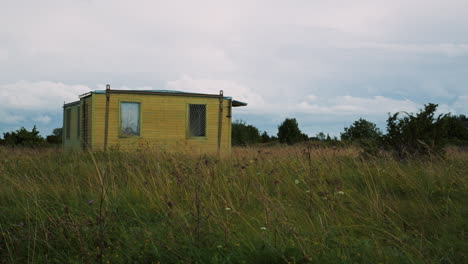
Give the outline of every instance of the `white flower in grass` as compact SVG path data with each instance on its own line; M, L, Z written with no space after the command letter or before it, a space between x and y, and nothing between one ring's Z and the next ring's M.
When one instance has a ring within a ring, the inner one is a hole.
M223 248L223 246L221 245L217 245L217 248Z
M307 190L304 192L309 193L310 193L310 190Z
M231 208L227 207L226 206L225 210L228 211L233 210Z
M297 179L296 178L294 182L296 183L294 184L299 184L301 182Z
M260 227L261 230L267 230L267 228L263 226L264 227Z
M344 195L344 192L343 191L339 191L335 193L339 195Z

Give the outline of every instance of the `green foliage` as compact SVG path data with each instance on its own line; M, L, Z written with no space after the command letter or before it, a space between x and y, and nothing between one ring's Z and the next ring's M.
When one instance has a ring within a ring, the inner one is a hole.
M44 139L39 135L39 131L37 129L35 125L34 125L33 129L30 131L23 127L15 131L3 133L3 144L7 146L13 147L17 146L26 147L35 147L44 145Z
M267 143L272 141L272 138L268 135L266 131L264 131L261 135L261 143Z
M320 141L324 141L326 140L326 136L324 132L320 132L316 134L316 138Z
M447 137L448 143L456 145L461 145L468 146L468 118L464 115L448 115L445 119L446 126L447 132Z
M356 121L349 127L344 127L344 133L341 133L341 139L346 141L367 140L377 140L383 135L379 128L375 124L364 119L360 118L360 119Z
M62 135L63 129L61 128L55 128L53 131L52 135L50 135L46 137L46 141L51 144L61 144L62 142Z
M254 144L261 142L262 138L258 129L252 125L248 125L244 122L240 120L236 120L236 121L232 123L232 143L233 145L242 146L246 146Z
M353 148L312 148L305 152L302 145L282 146L265 148L234 148L230 159L194 156L190 153L161 153L150 150L133 152L66 152L55 149L22 149L0 148L0 188L0 263L99 263L100 258L105 263L440 263L467 263L466 236L467 173L468 153L454 150L449 151L444 159L437 158L402 161L389 156L372 159L360 159Z
M399 112L389 116L387 120L387 134L383 136L383 146L387 149L393 152L402 158L414 155L421 155L442 153L442 149L446 142L448 134L447 125L448 114L441 114L435 117L435 113L439 105L430 103L415 114L407 112L405 116L401 117Z
M278 130L278 138L281 144L282 143L286 143L290 145L294 144L305 140L303 134L299 128L298 124L295 118L287 118L279 125Z

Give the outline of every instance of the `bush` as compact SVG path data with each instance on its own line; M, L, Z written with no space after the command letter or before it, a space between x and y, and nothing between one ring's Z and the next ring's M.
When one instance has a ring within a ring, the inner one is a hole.
M45 142L43 138L39 135L39 131L37 129L35 125L34 125L33 129L30 131L23 127L18 130L10 132L4 133L3 134L3 144L7 146L35 147L39 146L44 145Z
M62 142L62 128L55 128L52 135L48 135L46 138L46 141L51 144L61 144Z
M232 125L232 144L235 145L241 146L245 146L261 142L261 138L259 130L255 127L251 125L248 125L244 122L240 120L236 120Z
M304 134L300 130L298 126L298 124L295 118L291 118L291 119L286 118L283 122L278 128L278 138L281 144L282 143L286 143L290 145L296 143L303 141L304 141Z
M410 155L416 155L437 154L441 153L448 137L447 123L448 114L441 114L435 117L435 113L438 105L430 103L428 105L424 105L424 109L421 109L419 113L404 113L407 115L400 118L400 112L389 116L387 120L387 134L382 139L382 145L387 149L397 154L400 158L404 158Z
M360 118L360 119L354 122L349 128L347 127L344 128L344 133L341 133L341 139L349 141L364 140L377 140L383 135L379 128L375 124L364 119Z

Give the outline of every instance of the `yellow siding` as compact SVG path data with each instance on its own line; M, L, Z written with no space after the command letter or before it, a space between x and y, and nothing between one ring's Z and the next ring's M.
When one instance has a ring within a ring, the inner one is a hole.
M71 106L64 108L64 113L63 134L63 146L67 149L79 149L81 144L80 141L78 130L78 117L79 105L73 105L75 106ZM66 114L68 109L72 110L71 111L70 118L70 127L67 127L67 114ZM70 137L68 139L67 135L69 133ZM71 131L67 132L68 128Z
M149 147L164 150L188 150L196 153L217 152L218 136L219 112L220 106L218 98L209 98L161 95L115 94L111 94L109 109L108 147L125 149L130 148ZM136 137L120 137L120 101L129 102L140 102L140 113L141 129L140 136ZM207 135L206 139L194 139L187 137L186 129L187 125L187 112L188 104L207 104L207 124L206 131ZM106 99L104 94L93 94L93 132L92 137L93 149L102 149L104 145L105 117ZM221 152L226 153L230 152L231 128L231 118L227 118L230 100L223 99Z
M81 99L81 137L82 143L86 146L91 146L92 142L91 143L92 135L92 98L93 97L89 96L88 97Z

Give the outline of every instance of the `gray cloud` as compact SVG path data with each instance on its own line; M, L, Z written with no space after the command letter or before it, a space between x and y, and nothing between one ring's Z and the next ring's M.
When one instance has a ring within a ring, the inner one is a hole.
M248 102L249 107L237 109L236 116L259 125L262 130L274 131L281 118L297 115L307 132L329 131L336 134L346 124L361 116L382 123L388 111L407 110L415 111L427 102L439 103L444 110L466 114L468 71L468 18L465 13L468 8L468 2L455 0L445 1L397 1L369 0L347 2L339 1L138 1L103 0L99 1L47 0L42 1L9 0L2 2L0 13L0 36L0 130L37 123L47 131L61 125L61 106L64 101L76 100L78 94L101 87L107 82L116 88L172 89L216 93L221 89L227 94Z

